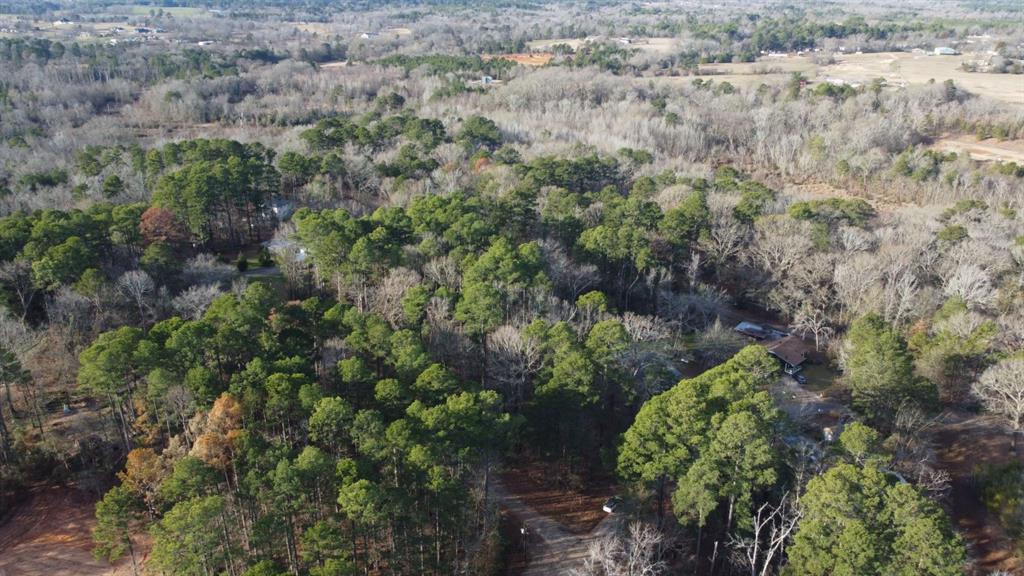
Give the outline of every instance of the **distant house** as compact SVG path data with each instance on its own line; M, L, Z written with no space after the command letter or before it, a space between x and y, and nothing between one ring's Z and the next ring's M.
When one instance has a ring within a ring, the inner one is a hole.
M953 48L949 47L937 47L933 50L935 55L946 56L957 55L960 53Z
M63 18L63 17L53 22L53 26L57 27L70 25L75 23L73 21L67 18Z
M784 371L788 374L794 374L798 372L802 369L802 365L807 359L808 348L805 344L802 339L790 335L771 342L765 345L769 353L774 356L782 362Z
M363 32L360 36L360 38L364 39L368 39L375 38L380 35L376 32Z

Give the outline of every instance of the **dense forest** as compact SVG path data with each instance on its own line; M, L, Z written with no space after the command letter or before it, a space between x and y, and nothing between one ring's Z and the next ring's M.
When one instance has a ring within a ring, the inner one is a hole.
M1016 445L1024 420L1024 90L1004 92L1024 61L1021 7L994 2L797 5L510 1L342 2L270 0L123 4L100 1L12 2L0 14L0 572L45 574L80 565L81 573L251 576L383 574L770 575L995 575L1024 570L1024 464ZM85 511L86 543L63 546L49 565L39 541L77 541L43 506Z

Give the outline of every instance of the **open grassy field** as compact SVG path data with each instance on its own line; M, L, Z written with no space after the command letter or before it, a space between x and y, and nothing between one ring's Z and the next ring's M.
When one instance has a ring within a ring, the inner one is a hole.
M1018 75L965 72L960 67L963 62L977 59L974 55L940 56L902 52L872 53L836 55L836 63L823 65L816 63L808 56L765 57L753 63L735 63L706 65L701 67L702 76L743 86L771 83L780 79L786 79L794 72L802 73L814 83L832 79L852 83L865 83L877 78L883 78L891 85L900 86L952 80L960 87L972 93L1010 103L1024 105L1024 77Z
M549 50L554 46L562 44L567 45L574 50L579 48L586 40L582 39L566 38L559 38L555 39L549 39L532 41L527 43L527 47L533 51L544 51Z

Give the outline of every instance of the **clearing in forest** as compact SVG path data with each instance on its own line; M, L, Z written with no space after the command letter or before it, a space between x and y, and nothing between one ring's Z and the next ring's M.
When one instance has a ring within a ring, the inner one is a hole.
M979 140L976 136L968 135L943 137L935 143L934 148L944 152L954 152L958 154L967 153L971 159L979 161L990 161L1013 162L1024 165L1024 140L1005 140L1001 141L994 138Z
M939 422L935 438L939 463L951 476L950 512L953 520L973 550L973 556L977 559L976 574L987 575L1001 570L1009 574L1021 574L1024 569L1024 560L1015 551L1015 546L995 517L990 514L983 502L978 474L980 467L1008 463L1014 458L1021 459L1021 454L1014 455L1010 450L1010 434L998 420L988 415L978 416L958 411L950 411Z
M130 559L122 558L113 566L92 557L92 530L95 525L94 511L96 498L90 494L74 487L58 486L33 491L4 521L0 529L0 574L7 576L125 576L131 573Z
M818 64L810 55L771 55L750 63L708 64L700 67L701 75L719 82L724 81L743 86L757 85L762 82L770 84L778 80L788 80L792 73L799 72L813 82L823 82L827 79L854 84L864 84L883 77L890 86L922 85L933 81L937 83L952 80L959 87L971 93L1006 102L1024 105L1024 78L1019 75L972 72L964 71L961 67L964 62L978 60L978 55L937 56L925 53L897 52L872 53L836 54L834 63Z
M514 53L491 56L484 56L483 60L500 59L510 61L520 65L531 66L543 66L549 63L554 57L554 53L542 52L535 53Z

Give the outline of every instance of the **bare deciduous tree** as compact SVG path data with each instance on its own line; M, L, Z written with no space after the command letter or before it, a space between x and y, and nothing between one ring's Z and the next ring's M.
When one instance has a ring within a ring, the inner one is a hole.
M489 353L487 357L488 367L487 374L502 391L509 410L518 410L525 398L531 378L540 369L543 359L543 351L539 342L522 334L521 330L512 326L506 325L500 327L487 336Z
M539 243L545 258L549 275L557 288L566 294L573 302L585 291L596 284L599 279L597 267L590 264L580 264L574 261L560 244L556 241L548 239Z
M390 270L371 295L371 308L385 318L393 328L398 328L402 323L404 315L402 301L407 291L421 283L421 277L417 272L403 267L398 267Z
M0 265L0 281L7 286L17 299L21 312L21 317L23 321L38 290L32 276L32 263L24 259L17 259Z
M238 274L235 268L227 264L220 262L211 254L202 253L197 255L186 262L181 275L183 281L188 285L201 284L223 284Z
M714 323L698 336L696 345L702 364L706 367L715 366L728 359L743 347L745 343L743 338L733 330L723 325L720 319L716 319Z
M458 289L461 284L461 275L458 264L451 256L443 256L431 260L423 266L423 274L430 280L438 285L453 289Z
M734 553L734 562L748 569L750 576L767 576L773 572L773 562L782 558L786 545L797 525L801 515L800 509L795 504L788 493L783 495L778 504L764 503L756 510L749 536L739 536L732 533L729 537L729 544Z
M1024 359L1016 358L1011 358L1002 361L986 370L973 387L973 392L982 402L989 411L1002 417L1008 422L1013 431L1012 449L1016 451L1017 439L1024 424Z
M146 272L139 270L134 270L125 273L119 278L116 283L118 291L127 298L136 306L140 320L144 323L147 321L148 311L151 305L150 300L155 290L155 286L153 280Z
M197 320L201 318L205 311L214 300L224 292L215 284L191 286L172 299L171 304L174 310L184 318L191 320Z
M573 576L656 576L666 573L668 565L663 555L665 536L651 525L637 521L631 523L626 534L611 534L591 543L582 567L569 572Z
M821 350L821 346L829 341L834 334L834 329L831 325L831 320L825 310L808 306L802 306L793 318L793 329L798 333L804 336L810 334L814 337L816 350Z
M945 279L943 287L945 293L949 296L959 297L973 309L988 310L995 301L996 291L992 284L991 278L988 272L975 264L971 263L959 266Z

